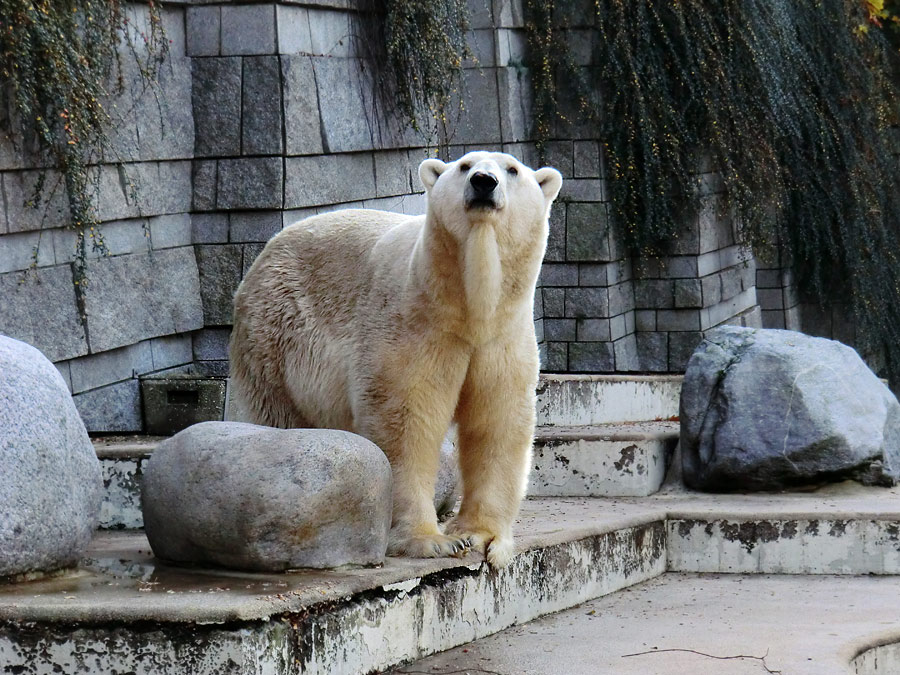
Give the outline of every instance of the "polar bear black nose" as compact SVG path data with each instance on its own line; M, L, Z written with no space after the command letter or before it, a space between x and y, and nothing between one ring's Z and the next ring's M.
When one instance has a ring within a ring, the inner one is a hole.
M478 195L487 195L491 193L498 184L498 179L490 173L482 172L475 172L470 179L470 183Z

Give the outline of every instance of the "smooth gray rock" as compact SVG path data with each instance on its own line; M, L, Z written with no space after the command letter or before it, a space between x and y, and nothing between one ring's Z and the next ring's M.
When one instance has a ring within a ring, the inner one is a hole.
M681 441L685 484L692 488L713 491L770 490L834 480L854 479L866 484L893 485L900 475L900 403L851 348L837 342L790 331L724 326L710 331L689 360L681 397Z
M47 358L36 349L19 341L0 335L0 515L0 577L61 568L75 564L86 548L98 523L102 492L101 468L86 431L60 373Z
M391 520L391 471L387 459L377 446L359 436L343 431L308 429L277 429L236 422L207 422L190 427L159 444L146 467L142 490L143 513L146 532L154 553L161 559L183 563L212 564L254 571L275 571L303 567L326 568L347 564L372 565L383 563Z

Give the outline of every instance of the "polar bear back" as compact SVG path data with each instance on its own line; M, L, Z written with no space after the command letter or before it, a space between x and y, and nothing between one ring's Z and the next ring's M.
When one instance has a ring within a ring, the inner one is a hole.
M231 349L232 380L266 396L238 396L251 421L278 427L322 427L353 430L352 392L355 342L362 338L353 318L358 300L367 296L380 261L372 256L376 243L393 229L418 231L425 218L371 210L348 209L315 216L289 226L271 240L249 270L235 295L235 318Z

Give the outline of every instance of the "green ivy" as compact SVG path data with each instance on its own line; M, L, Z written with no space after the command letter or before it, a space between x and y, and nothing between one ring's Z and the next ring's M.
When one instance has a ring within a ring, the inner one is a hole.
M115 157L107 136L111 117L103 103L124 90L122 67L123 52L136 60L142 78L148 82L156 79L159 67L167 53L167 44L161 24L159 2L149 1L149 32L142 32L131 24L125 4L115 0L0 0L0 96L11 96L25 136L37 138L40 164L58 169L62 178L71 219L70 226L77 234L75 285L85 284L85 261L88 245L101 252L106 250L98 225L96 204L99 187L99 172L91 166ZM36 208L45 196L45 173L38 183L30 200Z
M900 385L900 172L890 144L900 118L895 73L897 54L880 30L859 29L872 23L864 0L675 0L596 0L584 22L590 25L595 68L573 67L567 22L586 6L579 0L525 0L538 135L545 142L558 111L575 109L605 145L613 208L630 249L646 254L664 253L681 230L686 209L699 209L698 160L707 155L723 177L730 205L738 213L742 240L758 249L779 245L791 260L802 292L824 303L848 302L852 308L862 351L884 351L892 381Z

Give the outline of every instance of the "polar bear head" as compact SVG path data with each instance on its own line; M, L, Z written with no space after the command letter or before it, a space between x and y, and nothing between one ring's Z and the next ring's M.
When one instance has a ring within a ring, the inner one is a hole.
M560 190L562 178L559 172L552 168L530 169L511 155L479 151L469 153L454 162L445 163L437 159L427 159L419 166L419 175L428 195L428 212L459 240L465 240L473 227L489 223L496 230L498 238L527 236L540 233L540 229L546 227L550 206Z
M562 176L553 168L530 169L508 153L470 152L455 162L445 163L436 159L425 160L419 167L419 174L428 194L427 231L434 229L449 233L459 246L467 309L470 317L485 320L494 316L505 294L508 301L529 304L547 241L549 210L561 187Z

